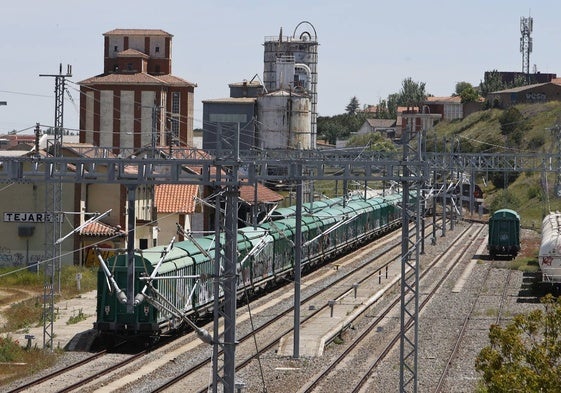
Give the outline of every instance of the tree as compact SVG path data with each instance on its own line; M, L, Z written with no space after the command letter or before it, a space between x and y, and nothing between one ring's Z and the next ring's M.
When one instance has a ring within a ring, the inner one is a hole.
M508 87L502 80L501 74L496 70L494 70L489 72L485 73L484 81L480 82L480 86L481 96L486 97L491 92L503 90Z
M455 91L453 94L453 96L460 96L463 90L470 88L474 88L473 87L469 82L461 81L463 82L457 82L455 86Z
M540 300L544 307L526 314L520 314L514 317L513 321L504 328L497 325L491 325L489 333L490 345L481 350L475 361L475 367L482 375L483 390L490 393L501 392L558 392L561 385L561 298L555 300L550 294Z
M362 147L360 146L368 147L369 150L387 152L393 152L397 151L397 150L392 141L377 132L370 132L366 134L357 135L353 136L348 140L347 145L349 147Z
M349 115L356 115L358 110L360 107L359 101L358 100L356 96L353 96L350 101L348 105L346 107L346 113Z
M339 126L335 123L334 122L330 122L325 124L321 131L321 135L323 135L327 142L334 145L336 144L337 139L340 135L340 130Z
M522 141L525 132L527 128L526 122L521 112L515 107L510 107L502 113L498 120L499 120L501 131L502 134L506 136L506 141L507 145L512 146L518 146Z
M410 76L402 81L402 87L399 93L398 105L403 106L410 108L420 108L426 99L427 95L425 91L425 82L414 82Z
M375 118L380 119L387 119L391 118L390 116L390 112L386 100L380 99L378 103L376 112L375 117Z
M462 104L463 103L472 102L477 102L479 98L479 93L472 87L468 87L462 91L460 95Z
M397 112L399 104L400 96L398 93L393 93L388 96L387 107L388 107L389 117L391 119L393 119L397 118Z
M455 92L454 96L460 96L462 103L472 102L476 102L479 98L479 94L476 90L470 83L466 82L458 82L455 88Z

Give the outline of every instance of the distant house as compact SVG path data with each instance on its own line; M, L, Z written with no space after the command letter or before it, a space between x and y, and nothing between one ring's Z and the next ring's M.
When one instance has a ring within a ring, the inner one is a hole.
M254 214L258 222L264 218L274 206L284 199L282 195L261 184L257 184L257 188L252 185L244 185L239 188L239 198L238 215L240 222L240 227L251 225Z
M181 226L182 230L187 231L202 231L202 213L196 213L196 198L199 192L199 186L195 184L159 184L155 186L155 207L157 211L158 226L154 229L160 232L154 238L161 239L161 244L166 244L175 236L178 241L186 240L181 235L177 236L177 225Z
M492 106L507 107L518 104L527 103L541 103L550 101L561 100L561 85L548 82L550 83L543 83L523 86L489 93L487 97L488 101L494 105Z
M362 135L367 134L373 132L378 132L382 135L388 138L392 139L396 139L396 131L397 125L395 119L366 119L366 120L356 133L355 135Z
M458 119L462 119L464 116L463 106L460 96L448 96L446 97L427 97L424 105L429 108L429 113L434 114L438 114L442 115L442 119L450 121Z

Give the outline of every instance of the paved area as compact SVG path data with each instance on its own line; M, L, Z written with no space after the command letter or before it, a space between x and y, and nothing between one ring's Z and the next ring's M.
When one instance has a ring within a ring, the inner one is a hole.
M96 290L84 293L74 298L61 301L55 304L55 310L56 318L53 327L53 344L54 348L63 348L67 350L77 350L84 349L85 342L79 343L79 338L84 337L90 337L92 332L93 324L96 318ZM32 344L42 348L44 341L44 327L43 325L8 333L12 338L18 340L23 346L28 342L25 335L30 335L34 336ZM86 317L86 319L74 324L68 324L70 319L80 314L81 311Z
M392 277L388 283L384 285L377 285L377 280L371 280L364 285L359 286L356 291L350 291L344 296L334 301L331 308L329 307L321 311L318 315L302 324L300 328L300 343L299 354L303 357L308 357L323 356L324 346L345 329L352 324L356 316L371 306L383 295L385 291L398 283L399 279L398 270L390 269L389 276ZM290 333L281 338L277 354L281 356L293 356L294 338L294 334Z

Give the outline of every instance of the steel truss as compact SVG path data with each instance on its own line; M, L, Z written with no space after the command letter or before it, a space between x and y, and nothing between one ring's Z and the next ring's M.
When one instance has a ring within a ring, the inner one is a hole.
M361 182L376 181L401 183L404 193L402 205L402 263L403 267L402 294L402 367L400 374L402 391L410 388L416 391L417 322L418 306L418 259L420 235L423 221L419 198L412 202L407 191L421 195L421 190L428 181L430 171L448 171L452 168L468 172L525 171L558 172L559 154L463 154L427 153L422 155L406 145L402 157L371 152L345 151L277 151L239 157L233 154L209 158L194 150L175 150L172 159L167 149L156 149L156 154L139 153L123 158L113 157L112 149L88 148L88 154L94 153L95 158L83 157L54 157L50 156L0 157L0 183L114 183L124 185L133 196L135 188L141 185L170 184L195 184L225 189L225 193L216 193L215 206L225 205L225 226L217 217L216 228L221 227L224 232L224 253L217 252L217 262L215 272L215 292L221 286L226 296L225 303L215 309L215 315L224 317L224 334L220 340L216 320L213 340L216 359L220 347L224 352L224 367L215 366L215 381L220 381L226 392L234 392L235 380L235 309L236 279L235 252L237 224L237 193L240 185L255 185L260 182L281 182L298 185L303 181L322 180ZM188 168L199 168L196 174ZM281 170L267 171L272 167ZM408 230L409 222L415 225Z
M62 183L54 181L46 183L45 191L46 211L53 219L51 225L46 224L44 252L45 258L48 262L45 268L44 275L43 318L43 347L53 349L53 339L54 310L55 280L56 274L58 271L58 282L57 289L60 293L61 279L60 280L61 269L61 262L60 258L61 252L61 246L57 241L62 236L62 220L60 219L62 210ZM66 74L62 74L62 63L59 68L59 74L43 74L39 76L55 77L55 108L54 131L54 138L47 141L47 149L53 157L60 157L63 138L64 98L66 77L72 77L70 65L68 66Z

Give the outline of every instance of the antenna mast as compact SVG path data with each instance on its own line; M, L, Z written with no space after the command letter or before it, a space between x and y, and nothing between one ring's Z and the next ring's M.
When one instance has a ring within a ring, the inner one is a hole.
M520 39L520 51L522 54L522 72L526 74L528 85L530 82L530 75L529 71L530 61L530 54L532 51L532 40L531 35L533 28L533 18L529 16L528 18L522 17L520 21L520 30L522 35Z

